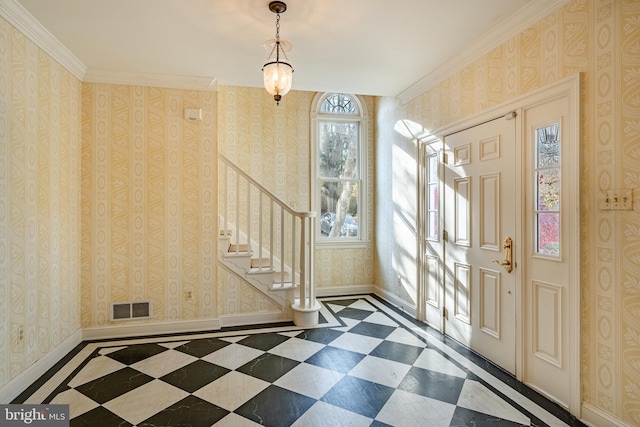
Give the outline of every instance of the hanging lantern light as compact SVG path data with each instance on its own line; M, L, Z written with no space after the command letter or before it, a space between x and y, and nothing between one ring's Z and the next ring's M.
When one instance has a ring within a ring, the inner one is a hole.
M269 9L276 14L276 34L275 39L270 40L265 43L265 47L271 47L271 52L269 58L262 68L265 88L274 98L278 106L281 98L290 91L292 84L292 80L293 68L289 61L285 51L289 49L291 45L289 42L280 39L280 14L286 11L286 4L281 1L273 1L269 3Z

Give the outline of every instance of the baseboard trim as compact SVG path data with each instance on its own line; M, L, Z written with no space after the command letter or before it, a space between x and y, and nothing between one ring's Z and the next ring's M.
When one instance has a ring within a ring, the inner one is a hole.
M292 321L292 313L284 311L282 312L260 313L255 313L232 315L226 315L220 316L219 320L221 327L233 327L240 326L257 325L282 322Z
M581 421L591 427L632 427L632 425L625 423L591 404L587 402L582 402Z
M376 287L374 293L389 303L396 306L399 309L405 312L411 316L415 318L417 310L415 304L409 302L405 300L400 298L393 294L381 288Z
M10 403L56 364L82 342L82 330L80 329L74 333L34 363L28 367L16 377L0 388L0 403Z
M172 321L153 323L145 323L99 327L86 328L82 330L82 338L86 341L120 338L142 337L147 336L199 332L214 330L218 330L222 327L219 319L202 319L204 320L182 321Z
M219 330L223 327L228 327L254 325L292 321L292 317L289 311L282 312L256 313L220 316L219 318L188 321L178 321L105 326L80 329L12 380L0 388L0 403L9 403L16 398L77 346L84 341L91 341L186 333L200 333L204 331ZM373 285L358 285L353 286L317 288L317 297L347 296L367 294L376 294L390 303L415 316L415 306Z
M346 296L354 295L369 294L374 293L374 285L356 285L354 286L326 287L320 287L316 288L316 296L319 297Z

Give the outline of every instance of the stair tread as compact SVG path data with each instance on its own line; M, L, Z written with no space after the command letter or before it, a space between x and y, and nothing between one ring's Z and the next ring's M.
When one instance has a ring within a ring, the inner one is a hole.
M241 251L237 252L232 252L230 251L225 254L225 257L230 258L238 257L241 258L249 258L251 257L251 253L249 252L245 252Z
M261 258L252 258L251 263L251 267L254 268L258 268L262 267L264 269L268 268L272 268L271 263L269 258L262 258L262 260L259 259Z
M240 244L238 245L234 244L230 244L228 250L228 252L233 253L252 253L250 245L246 244Z
M274 271L272 268L268 267L261 267L263 268L255 267L250 267L248 273L249 274L253 274L270 273L274 273Z
M281 272L277 271L272 268L268 267L258 268L260 267L252 267L248 270L248 274L254 275L261 274L272 274L272 282L271 289L286 289L290 288L297 287L297 285L294 286L291 279L291 274L285 271L283 279Z
M248 272L248 274L272 274L273 278L273 284L280 284L282 281L286 284L291 282L291 275L289 272L285 272L283 278L281 273L269 267L261 267L263 268L255 267L251 267Z
M270 288L270 290L274 291L283 290L294 289L298 288L298 284L294 285L293 283L289 282L285 282L284 284L278 283L274 283Z
M282 273L279 271L273 271L274 283L278 283L281 281L287 282L291 282L291 275L289 272L285 272L284 275L284 280L282 277Z

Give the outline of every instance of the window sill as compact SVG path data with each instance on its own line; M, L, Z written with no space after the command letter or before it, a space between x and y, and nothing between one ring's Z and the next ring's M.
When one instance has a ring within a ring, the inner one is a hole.
M335 240L331 241L317 241L316 239L315 246L316 249L365 249L369 247L371 243L370 241L362 240L355 240L339 241Z

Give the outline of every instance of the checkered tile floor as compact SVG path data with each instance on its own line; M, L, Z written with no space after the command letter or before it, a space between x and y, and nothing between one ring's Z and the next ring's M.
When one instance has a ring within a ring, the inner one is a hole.
M291 326L145 339L87 343L59 372L43 380L35 392L18 403L62 403L70 405L71 426L307 426L550 426L580 425L570 415L462 347L443 338L373 297L331 298L322 301L321 324L317 328L305 330Z

